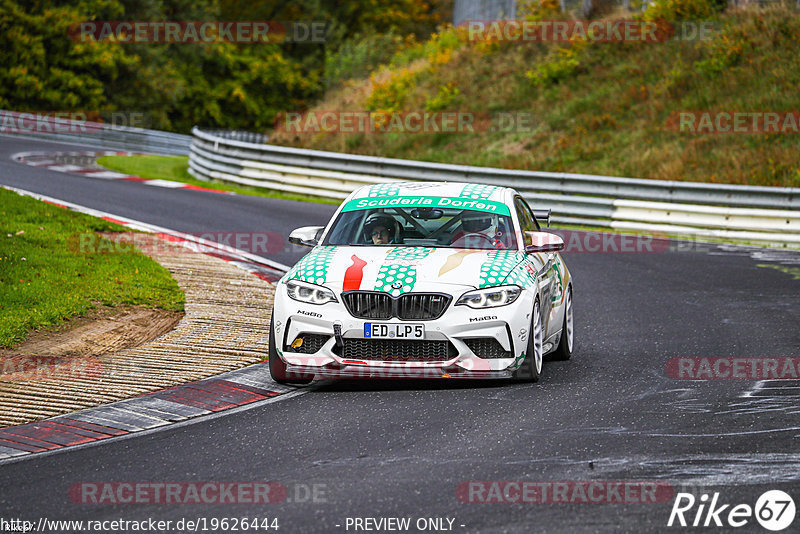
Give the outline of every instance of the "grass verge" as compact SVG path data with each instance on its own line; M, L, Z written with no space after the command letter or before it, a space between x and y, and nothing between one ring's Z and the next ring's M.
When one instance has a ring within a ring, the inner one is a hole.
M327 204L339 204L339 201L303 195L232 184L223 182L208 182L194 178L188 171L188 156L135 155L133 156L105 156L98 158L97 163L107 169L147 179L157 179L175 181L239 194Z
M124 227L93 217L61 208L0 188L0 347L10 347L24 339L31 330L62 324L73 316L80 315L100 304L109 306L122 305L140 305L177 311L183 311L184 295L168 271L152 259L136 250L124 253L81 252L73 245L81 234L127 231Z

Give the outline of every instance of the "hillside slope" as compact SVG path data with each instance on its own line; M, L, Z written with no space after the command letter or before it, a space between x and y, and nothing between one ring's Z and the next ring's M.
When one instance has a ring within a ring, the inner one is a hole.
M786 186L800 186L800 131L797 114L800 108L800 15L791 7L733 9L704 19L716 28L707 39L680 40L674 37L656 42L603 42L575 39L565 43L479 39L470 39L466 28L444 30L429 41L403 49L367 79L352 80L331 91L310 111L318 116L325 111L386 112L371 115L372 123L389 120L392 112L431 112L450 110L472 113L477 124L489 114L489 128L474 132L425 133L357 131L331 133L305 119L291 124L279 116L271 141L280 144L353 153L508 168L574 172L646 178ZM754 132L747 115L736 129L748 131L720 133L726 126L734 130L734 115L725 123L725 112L776 112L781 119L772 126L760 115ZM526 114L526 128L498 128L499 113ZM680 113L693 112L681 131ZM710 111L711 128L701 112Z

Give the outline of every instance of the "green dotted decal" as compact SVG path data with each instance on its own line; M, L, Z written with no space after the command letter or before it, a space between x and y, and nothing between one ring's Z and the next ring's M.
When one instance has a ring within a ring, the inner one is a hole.
M529 261L525 261L510 272L505 282L507 284L515 284L521 287L526 288L534 286L536 278L533 266Z
M397 184L393 183L386 183L384 184L377 184L370 187L368 191L368 197L374 197L395 196L399 195L400 188Z
M284 278L285 282L292 279L298 279L310 283L321 284L325 283L331 260L336 251L336 247L315 247L312 251L300 260L287 274Z
M563 264L560 256L556 256L556 259L553 266L555 270L558 281L553 291L552 298L552 302L556 303L560 301L562 297L563 291Z
M488 253L486 261L481 265L480 274L480 288L496 286L501 285L512 272L516 273L514 267L524 259L524 254L520 252L511 250L501 250ZM519 283L508 280L507 283ZM529 282L522 286L527 287Z
M411 291L416 281L417 272L414 263L426 257L436 250L432 248L406 247L397 247L387 254L377 276L375 290L389 293L395 296ZM393 287L393 284L403 284L399 287Z
M476 184L467 184L460 194L460 197L474 199L489 199L492 194L496 192L499 188L496 186Z

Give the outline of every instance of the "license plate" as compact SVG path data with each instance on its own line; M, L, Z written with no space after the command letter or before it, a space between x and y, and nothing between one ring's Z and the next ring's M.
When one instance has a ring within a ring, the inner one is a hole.
M424 324L414 323L405 323L401 324L395 323L364 323L364 338L381 339L393 338L406 339L424 339Z

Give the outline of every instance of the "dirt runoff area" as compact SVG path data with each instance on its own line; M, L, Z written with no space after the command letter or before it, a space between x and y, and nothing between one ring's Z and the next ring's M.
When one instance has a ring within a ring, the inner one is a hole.
M38 331L13 349L0 351L0 427L26 423L124 399L205 378L264 360L267 356L269 339L269 319L274 291L274 285L220 259L205 254L156 254L153 258L170 271L185 295L185 314L138 307L99 308L55 331Z
M11 349L0 349L0 381L26 380L60 376L64 374L75 375L90 373L95 367L95 358L148 342L174 329L185 313L137 306L110 307L99 305L83 316L74 318L54 329L41 329L32 333L22 342Z

